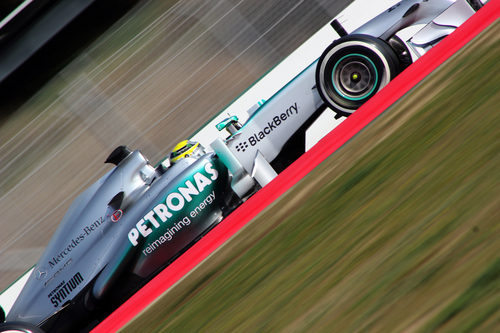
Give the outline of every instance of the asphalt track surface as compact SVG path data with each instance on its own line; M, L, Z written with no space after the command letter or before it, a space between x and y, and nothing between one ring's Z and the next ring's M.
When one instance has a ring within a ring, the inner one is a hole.
M25 94L14 103L15 108L4 99L0 103L0 210L2 214L0 222L0 290L4 289L20 275L35 264L72 200L85 188L111 168L102 163L112 149L122 144L141 150L154 163L166 155L176 142L189 136L242 92L348 5L352 1L294 1L274 0L263 2L254 0L184 1L151 0L138 2L102 34L71 57L34 93ZM26 81L36 80L36 74L32 74Z

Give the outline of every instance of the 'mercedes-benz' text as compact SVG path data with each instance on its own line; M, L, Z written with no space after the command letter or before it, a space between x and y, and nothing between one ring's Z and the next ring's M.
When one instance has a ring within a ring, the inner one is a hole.
M103 224L104 224L105 220L102 216L96 220L92 223L82 228L82 232L75 238L73 238L67 246L58 254L48 261L49 267L53 268L65 258L73 250L89 235Z

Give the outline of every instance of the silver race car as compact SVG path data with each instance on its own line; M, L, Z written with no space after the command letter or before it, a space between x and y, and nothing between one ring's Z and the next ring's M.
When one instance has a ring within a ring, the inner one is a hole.
M216 128L229 132L225 138L218 138L205 150L198 142L182 141L170 156L154 166L138 151L132 151L122 145L114 150L105 161L115 166L75 199L6 318L0 310L0 332L39 332L43 330L53 332L88 331L250 196L268 183L305 151L305 132L321 112L328 106L340 116L348 116L377 92L399 73L455 29L484 4L478 1L453 0L403 0L349 35L336 20L331 24L341 37L333 42L320 57L268 100L249 111L249 119L242 125L234 115L219 123Z

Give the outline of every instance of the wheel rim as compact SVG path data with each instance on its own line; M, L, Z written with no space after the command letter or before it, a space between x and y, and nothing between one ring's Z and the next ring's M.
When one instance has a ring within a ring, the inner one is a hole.
M334 89L339 95L348 100L357 101L367 98L375 91L379 79L376 67L372 60L366 56L361 54L348 54L339 59L335 64L332 73L331 81Z

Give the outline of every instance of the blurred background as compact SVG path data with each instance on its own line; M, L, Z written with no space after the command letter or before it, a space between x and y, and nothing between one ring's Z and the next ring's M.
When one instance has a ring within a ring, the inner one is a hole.
M24 272L35 264L72 200L84 189L112 167L103 163L108 154L117 146L124 144L134 149L140 149L154 164L169 152L176 142L188 137L241 93L353 1L304 0L300 1L270 0L216 0L212 1L190 0L130 0L126 1L94 1L68 25L11 74L0 82L0 222L0 291L5 288ZM13 31L4 31L0 22L0 61L14 48L12 42L21 40L26 28L45 14L46 1L42 1L41 9L24 20ZM0 20L5 21L12 9L27 2L13 0L0 3ZM60 0L53 3L72 2L68 0Z

